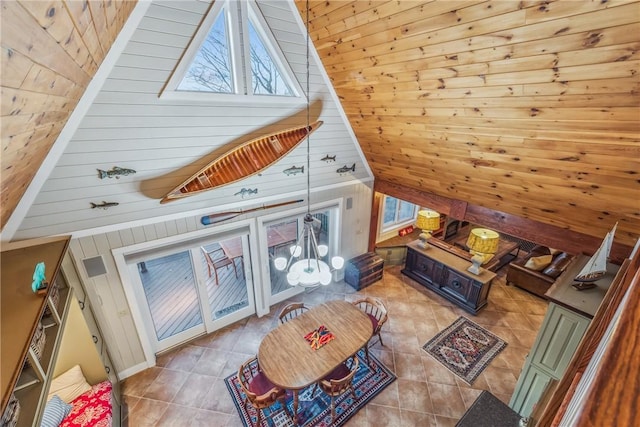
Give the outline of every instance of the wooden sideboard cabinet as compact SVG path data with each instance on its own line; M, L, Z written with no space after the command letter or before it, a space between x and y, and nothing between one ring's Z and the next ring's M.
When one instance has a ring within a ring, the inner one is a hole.
M468 272L469 262L455 255L437 247L430 245L426 250L417 246L417 242L412 242L407 245L407 258L402 273L464 309L472 314L476 314L486 305L492 282L496 274L482 268L479 276Z
M606 276L597 282L597 288L578 292L571 286L573 279L590 258L580 255L555 282L545 295L550 301L546 314L533 346L526 359L509 405L514 410L524 417L529 416L551 380L558 380L562 377L604 296L620 267L610 264Z

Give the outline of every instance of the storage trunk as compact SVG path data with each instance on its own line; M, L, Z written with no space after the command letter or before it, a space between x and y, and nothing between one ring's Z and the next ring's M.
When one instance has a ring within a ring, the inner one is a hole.
M348 260L345 269L345 282L347 283L356 289L359 290L383 278L383 271L384 261L380 256L373 252L369 252Z

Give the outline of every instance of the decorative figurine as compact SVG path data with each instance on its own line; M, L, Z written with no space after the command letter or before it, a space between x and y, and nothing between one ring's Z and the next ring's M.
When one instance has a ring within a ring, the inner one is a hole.
M252 189L242 188L241 190L234 194L234 196L239 195L243 196L241 197L243 198L247 195L256 194L258 193L258 189L256 188Z
M115 165L111 170L105 171L106 170L97 169L100 179L109 178L113 178L113 177L119 180L120 176L124 176L137 173L132 169L122 168Z
M304 166L299 167L293 166L289 168L284 170L283 173L284 173L288 176L293 175L291 174L295 175L299 173L304 173Z
M42 293L46 291L48 284L45 280L45 262L40 262L36 264L33 275L32 288L33 293Z
M107 209L111 207L117 206L120 204L117 202L110 202L102 201L102 203L100 204L98 204L91 202L90 203L92 209L99 208L103 209Z
M346 165L336 170L336 172L340 174L344 174L350 172L355 172L355 168L356 164L355 163L350 167Z

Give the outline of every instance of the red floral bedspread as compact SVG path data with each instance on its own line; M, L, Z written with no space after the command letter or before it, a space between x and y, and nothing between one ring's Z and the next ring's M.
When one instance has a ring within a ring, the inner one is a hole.
M104 381L92 386L91 390L79 396L71 402L73 409L63 421L60 427L110 427L112 424L112 411L111 398L112 384L108 381Z

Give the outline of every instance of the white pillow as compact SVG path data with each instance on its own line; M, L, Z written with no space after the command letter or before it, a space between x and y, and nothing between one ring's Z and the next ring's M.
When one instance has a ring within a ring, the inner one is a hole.
M87 382L79 365L76 365L64 373L53 379L49 391L47 400L51 399L54 395L58 395L62 400L68 403L72 402L75 398L88 391L92 388Z

